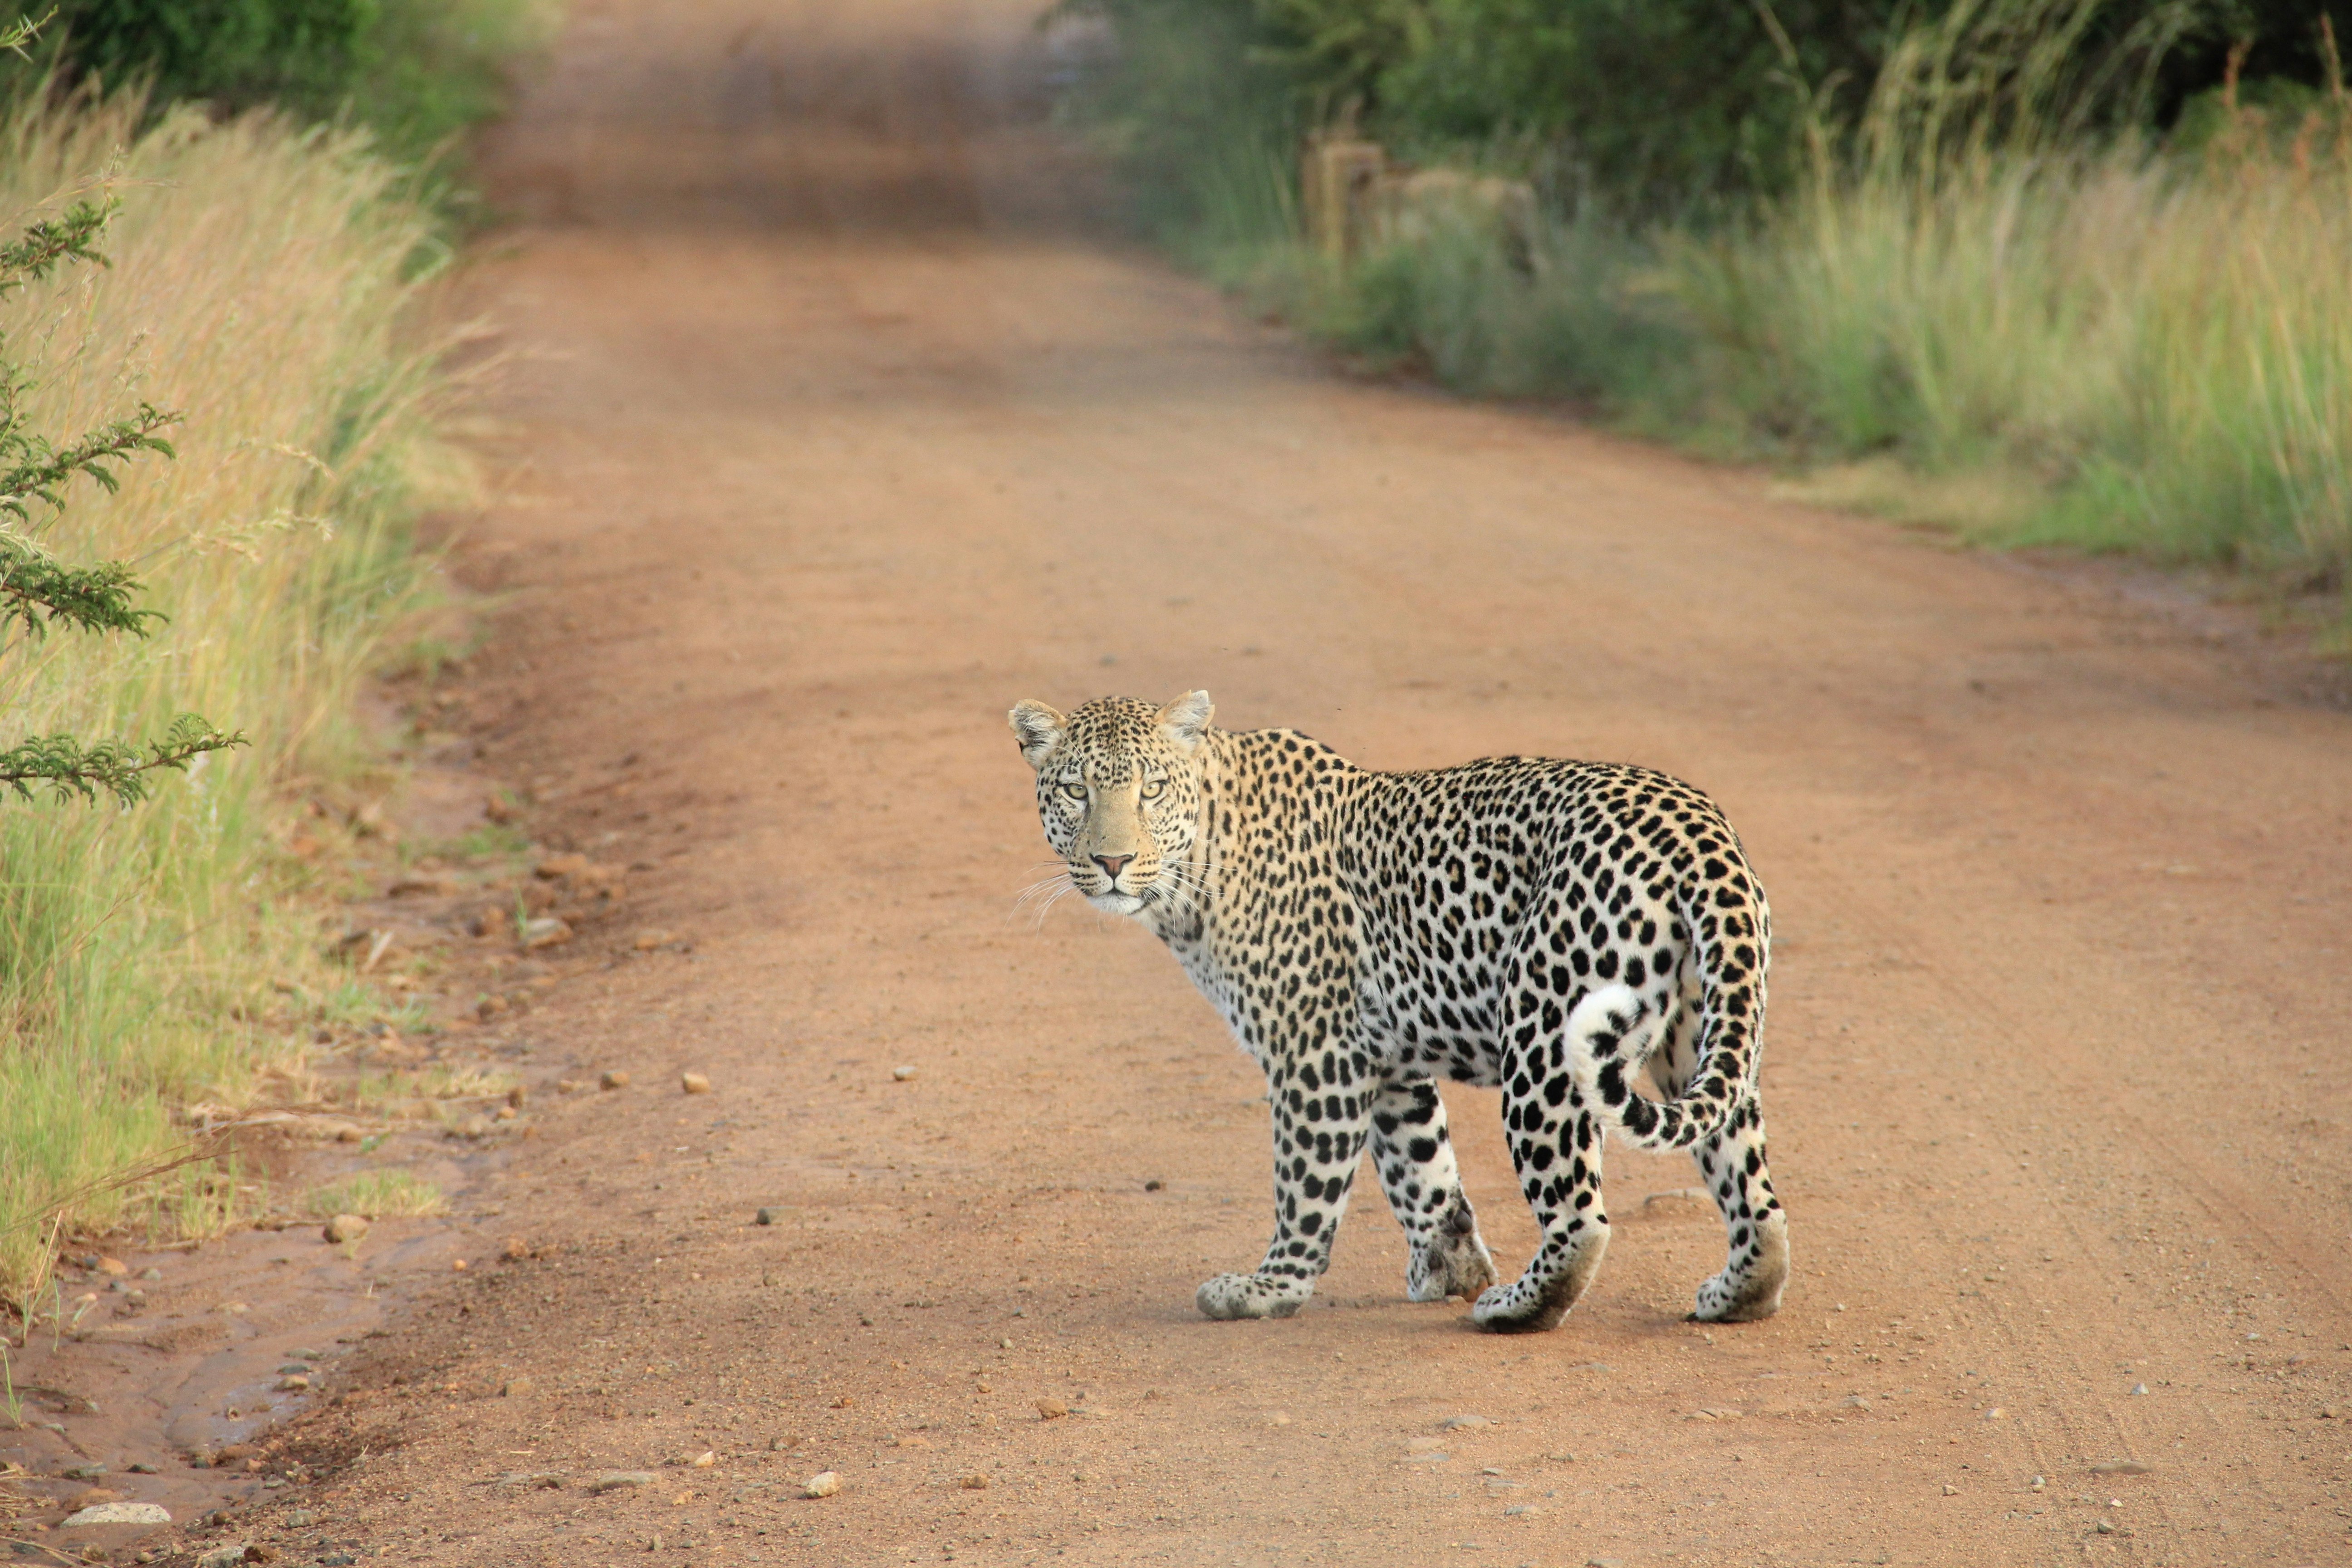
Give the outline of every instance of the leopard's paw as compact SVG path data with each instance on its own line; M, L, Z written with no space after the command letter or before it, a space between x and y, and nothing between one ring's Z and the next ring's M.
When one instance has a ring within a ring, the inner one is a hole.
M1703 1284L1696 1293L1695 1321L1733 1322L1761 1321L1779 1311L1790 1268L1785 1215L1776 1211L1759 1226L1753 1251Z
M1313 1288L1307 1281L1265 1274L1229 1274L1219 1275L1202 1283L1196 1291L1196 1306L1204 1316L1214 1321L1276 1318L1286 1318L1296 1314L1309 1298Z
M1417 1302L1441 1301L1452 1296L1474 1300L1499 1278L1492 1258L1478 1233L1466 1202L1460 1206L1458 1223L1454 1215L1427 1243L1412 1247L1407 1275L1408 1300Z
M1510 1283L1495 1285L1479 1294L1472 1308L1472 1320L1478 1327L1498 1333L1540 1332L1555 1327L1567 1313L1568 1302L1556 1300L1560 1292L1534 1285L1525 1278Z
M1486 1289L1474 1303L1472 1319L1479 1327L1499 1333L1548 1331L1564 1320L1585 1293L1596 1274L1610 1237L1602 1222L1574 1244L1546 1247L1517 1281Z

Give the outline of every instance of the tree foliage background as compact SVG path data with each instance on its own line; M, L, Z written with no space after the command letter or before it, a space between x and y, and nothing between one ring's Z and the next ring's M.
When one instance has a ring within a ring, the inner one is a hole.
M1147 174L1192 156L1186 144L1245 125L1286 133L1349 119L1406 155L1465 157L1550 171L1624 209L1675 212L1785 187L1794 172L1807 120L1850 121L1859 110L1890 51L1909 28L1943 16L1972 0L1067 0L1063 12L1107 17L1119 40L1113 67L1087 88L1090 112L1122 127L1123 146ZM2112 99L2096 111L2168 127L2191 100L2221 82L2233 47L2244 47L2243 76L2322 85L2327 69L2319 21L2331 17L2338 37L2352 36L2352 0L2121 0L2095 9L2075 46L2085 61L2109 62L2135 43L2146 72L2109 74Z
M545 28L541 0L0 0L0 19L53 17L42 29L43 44L16 73L20 79L58 76L73 84L95 73L110 89L141 84L157 110L177 101L203 100L226 113L269 104L314 120L349 114L370 127L394 155L414 159L436 153L457 132L497 110L506 65Z

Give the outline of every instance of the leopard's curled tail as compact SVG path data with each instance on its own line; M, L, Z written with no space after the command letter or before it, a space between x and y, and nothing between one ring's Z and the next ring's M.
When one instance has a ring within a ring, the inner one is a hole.
M1565 1026L1570 1066L1578 1086L1628 1145L1649 1150L1685 1149L1717 1134L1756 1093L1769 915L1750 879L1737 873L1713 889L1686 889L1683 921L1696 945L1700 981L1700 1027L1695 1068L1681 1092L1669 1101L1652 1100L1634 1092L1630 1082L1661 1042L1672 1012L1663 1014L1623 984L1607 984L1589 994L1571 1010Z

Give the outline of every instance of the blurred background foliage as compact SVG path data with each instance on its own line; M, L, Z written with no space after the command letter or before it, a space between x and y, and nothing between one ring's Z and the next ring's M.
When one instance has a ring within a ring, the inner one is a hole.
M94 73L109 90L138 87L154 113L184 101L201 100L223 115L268 105L312 120L348 118L372 130L381 149L396 159L420 162L443 153L457 132L496 111L509 63L546 33L548 7L535 0L0 0L0 20L49 16L37 48L8 71L18 85L54 78L78 86Z
M1059 15L1105 19L1120 40L1111 68L1090 75L1081 91L1087 119L1118 128L1141 174L1164 176L1199 152L1186 143L1254 131L1351 123L1407 158L1469 160L1575 182L1580 192L1627 208L1675 214L1721 207L1725 198L1785 189L1801 174L1811 127L1850 124L1861 114L1888 58L1909 32L1966 20L1984 54L2023 69L2025 56L2063 27L2077 117L2100 124L2166 129L2220 88L2236 52L2244 81L2317 92L2328 79L2322 18L2352 28L2352 0L2141 0L2100 5L2005 7L1962 0L1066 0Z
M1812 495L2000 542L2047 543L2231 566L2339 612L2331 637L2352 646L2340 612L2352 552L2352 117L2335 45L2352 23L2350 0L1064 0L1047 27L1067 61L1062 109L1124 168L1139 222L1186 261L1370 368L1415 371L1468 394L1573 399L1607 422L1708 454L1775 462ZM1344 247L1310 242L1300 174L1310 137L1373 140L1371 210Z

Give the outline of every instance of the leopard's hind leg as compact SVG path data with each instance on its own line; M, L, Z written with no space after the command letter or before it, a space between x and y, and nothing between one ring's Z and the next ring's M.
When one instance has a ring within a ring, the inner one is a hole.
M1549 1062L1540 1045L1517 1058L1505 1052L1503 1109L1507 1137L1522 1191L1541 1229L1541 1244L1518 1280L1487 1289L1475 1301L1472 1316L1478 1325L1496 1332L1538 1332L1558 1326L1590 1287L1607 1248L1611 1229L1601 1199L1603 1126L1565 1068Z
M1474 1300L1497 1278L1493 1259L1478 1233L1475 1212L1464 1191L1448 1128L1446 1110L1432 1079L1398 1079L1388 1081L1373 1101L1371 1154L1391 1208L1405 1232L1411 1247L1407 1271L1407 1295L1413 1302L1441 1301L1453 1295Z
M1711 1321L1747 1321L1769 1317L1778 1310L1790 1268L1786 1220L1770 1184L1760 1101L1750 1092L1717 1133L1692 1145L1694 1161L1725 1222L1728 1253L1724 1269L1698 1288L1693 1318ZM1696 971L1685 969L1683 1004L1667 1022L1645 1068L1663 1099L1679 1097L1696 1070L1699 1014Z
M1693 1146L1694 1160L1724 1218L1729 1251L1724 1269L1698 1288L1694 1318L1712 1321L1748 1321L1769 1317L1779 1310L1790 1268L1786 1217L1770 1186L1761 1102L1752 1094L1736 1107L1720 1131Z

